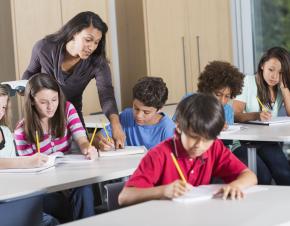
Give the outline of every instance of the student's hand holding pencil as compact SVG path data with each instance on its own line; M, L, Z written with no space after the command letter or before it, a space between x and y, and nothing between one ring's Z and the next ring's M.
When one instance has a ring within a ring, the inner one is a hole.
M272 113L269 111L263 111L259 113L259 120L262 121L267 121L271 120L272 116Z
M93 146L90 145L82 151L83 153L86 157L88 159L94 160L98 158L98 150Z
M271 119L272 117L271 111L264 105L263 104L257 96L256 98L258 102L261 107L262 111L259 114L259 120L262 121L267 121Z
M110 150L115 149L115 146L114 142L112 138L110 139L108 139L108 138L101 135L99 135L98 138L98 148L102 151L106 151Z
M187 183L182 180L175 180L175 181L167 185L164 185L163 196L166 199L172 199L183 195L187 192L191 190L193 187L192 185Z

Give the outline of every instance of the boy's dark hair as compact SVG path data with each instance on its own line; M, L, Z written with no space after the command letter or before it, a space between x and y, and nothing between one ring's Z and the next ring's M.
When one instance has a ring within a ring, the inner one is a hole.
M156 108L157 110L161 109L167 100L168 98L168 89L165 82L164 82L162 78L158 77L144 77L140 79L139 79L133 88L133 99L136 99L142 102L145 106L152 107Z
M216 139L216 138L224 127L225 122L223 106L219 102L213 95L198 93L199 94L194 94L182 100L178 105L176 111L176 121L178 125L180 130L187 134L194 133L199 135L207 139Z
M244 79L245 75L239 71L236 67L227 62L219 61L213 61L206 65L206 66L204 70L200 75L198 79L198 91L204 93L212 94L216 91L223 88L229 87L231 91L231 98L235 98L237 95L241 94L244 83Z

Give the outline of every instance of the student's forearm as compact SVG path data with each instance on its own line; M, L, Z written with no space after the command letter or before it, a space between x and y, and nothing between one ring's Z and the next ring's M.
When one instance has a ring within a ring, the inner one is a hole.
M151 200L164 198L164 186L156 186L158 187L146 188L141 188L129 187L125 187L120 194L119 197L118 202L119 200L119 204L123 206L130 205L146 201Z
M252 112L248 113L235 113L235 122L245 122L255 120L260 120L260 113L258 112Z
M80 149L83 154L87 154L83 152L88 148L89 148L90 145L88 139L85 137L81 137L77 139L76 142Z
M19 168L26 168L27 166L27 162L29 157L18 157L16 158L1 158L0 161L0 169Z
M240 189L244 189L250 186L256 185L257 183L257 179L256 175L251 171L252 170L246 169L237 177L237 179L230 183L232 185L236 187L239 187Z

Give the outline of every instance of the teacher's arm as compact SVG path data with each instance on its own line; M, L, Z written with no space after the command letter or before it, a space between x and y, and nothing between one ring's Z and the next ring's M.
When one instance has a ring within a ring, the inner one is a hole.
M114 140L115 146L117 148L123 148L124 146L125 140L126 138L120 122L119 115L115 98L114 91L112 84L111 74L109 66L106 62L101 66L101 70L100 68L96 70L96 83L98 90L98 92L103 113L106 115L110 122L112 130L112 136Z

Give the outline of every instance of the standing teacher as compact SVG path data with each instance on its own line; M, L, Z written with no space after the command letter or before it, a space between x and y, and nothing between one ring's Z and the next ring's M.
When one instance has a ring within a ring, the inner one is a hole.
M24 73L21 79L28 79L33 75L40 72L45 73L49 75L53 75L61 87L66 97L75 107L84 125L82 110L82 94L91 79L95 78L102 110L109 120L112 126L113 133L113 137L116 147L123 147L125 138L119 119L117 107L112 84L110 69L106 57L105 46L106 40L105 36L108 29L107 25L102 20L99 16L92 12L87 11L79 13L65 24L60 30L55 33L51 34L40 40L33 47L31 60L28 67Z

